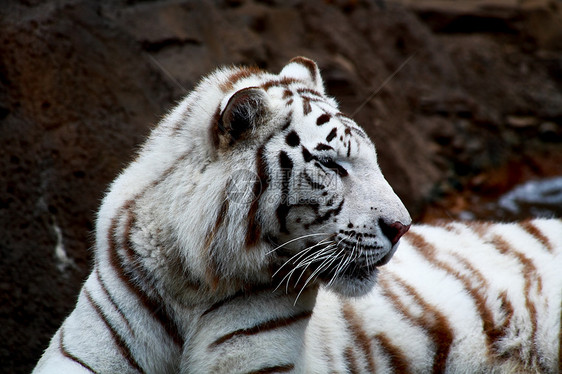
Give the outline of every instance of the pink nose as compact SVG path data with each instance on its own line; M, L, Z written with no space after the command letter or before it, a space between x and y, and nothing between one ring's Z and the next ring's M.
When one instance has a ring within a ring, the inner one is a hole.
M410 225L404 225L399 222L395 222L391 224L387 224L382 218L379 221L379 225L383 233L390 241L394 246L398 242L401 237L410 229Z

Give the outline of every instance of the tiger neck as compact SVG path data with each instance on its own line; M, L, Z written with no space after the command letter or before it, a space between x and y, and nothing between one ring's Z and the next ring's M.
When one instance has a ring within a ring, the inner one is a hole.
M191 340L195 344L186 346L183 355L184 361L181 367L187 371L208 372L273 372L277 369L298 369L303 365L305 333L316 302L318 287L308 287L303 291L280 289L268 285L263 287L240 291L209 306L200 316L197 330ZM207 355L197 354L204 351ZM210 360L209 354L213 356Z

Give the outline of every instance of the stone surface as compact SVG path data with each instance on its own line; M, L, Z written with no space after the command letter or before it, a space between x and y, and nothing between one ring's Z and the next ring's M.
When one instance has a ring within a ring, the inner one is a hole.
M498 196L516 184L535 177L562 175L562 13L558 1L469 1L465 2L445 1L274 1L145 1L123 0L110 3L81 0L9 2L0 9L0 229L0 325L0 360L3 373L29 373L64 316L72 309L78 291L89 270L95 212L108 184L133 156L134 151L154 123L206 73L223 64L253 64L276 72L296 54L316 59L323 72L329 93L364 127L376 143L382 170L415 217L427 219L444 216L458 217L475 205L474 194ZM488 210L472 209L474 217L487 218Z

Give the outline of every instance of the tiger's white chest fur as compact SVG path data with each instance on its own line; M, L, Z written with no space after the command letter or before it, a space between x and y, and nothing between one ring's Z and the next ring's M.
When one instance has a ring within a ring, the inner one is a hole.
M76 307L54 337L34 373L263 373L284 372L337 373L382 372L474 372L528 370L556 372L560 365L560 311L562 283L562 224L556 220L533 221L520 225L450 225L442 227L417 226L406 237L397 255L387 264L411 222L408 213L380 172L373 143L354 121L340 112L334 100L326 96L316 63L304 58L295 58L277 76L255 69L236 68L220 70L209 76L156 127L136 158L112 185L99 211L96 230L95 266L83 288Z

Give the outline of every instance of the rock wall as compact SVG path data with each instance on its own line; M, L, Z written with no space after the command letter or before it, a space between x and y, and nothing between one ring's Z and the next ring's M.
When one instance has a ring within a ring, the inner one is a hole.
M110 5L90 0L61 0L50 2L24 0L9 2L0 9L0 286L0 371L8 373L29 372L66 314L72 309L78 291L89 270L95 213L106 186L133 156L134 149L163 114L205 74L217 66L227 64L253 64L276 72L296 54L316 59L324 74L328 92L339 100L344 111L353 115L376 142L383 171L416 218L428 217L428 203L469 191L499 191L530 177L562 174L562 14L560 1L360 1L249 1L240 0L194 1L115 1ZM440 213L451 205L441 203Z

